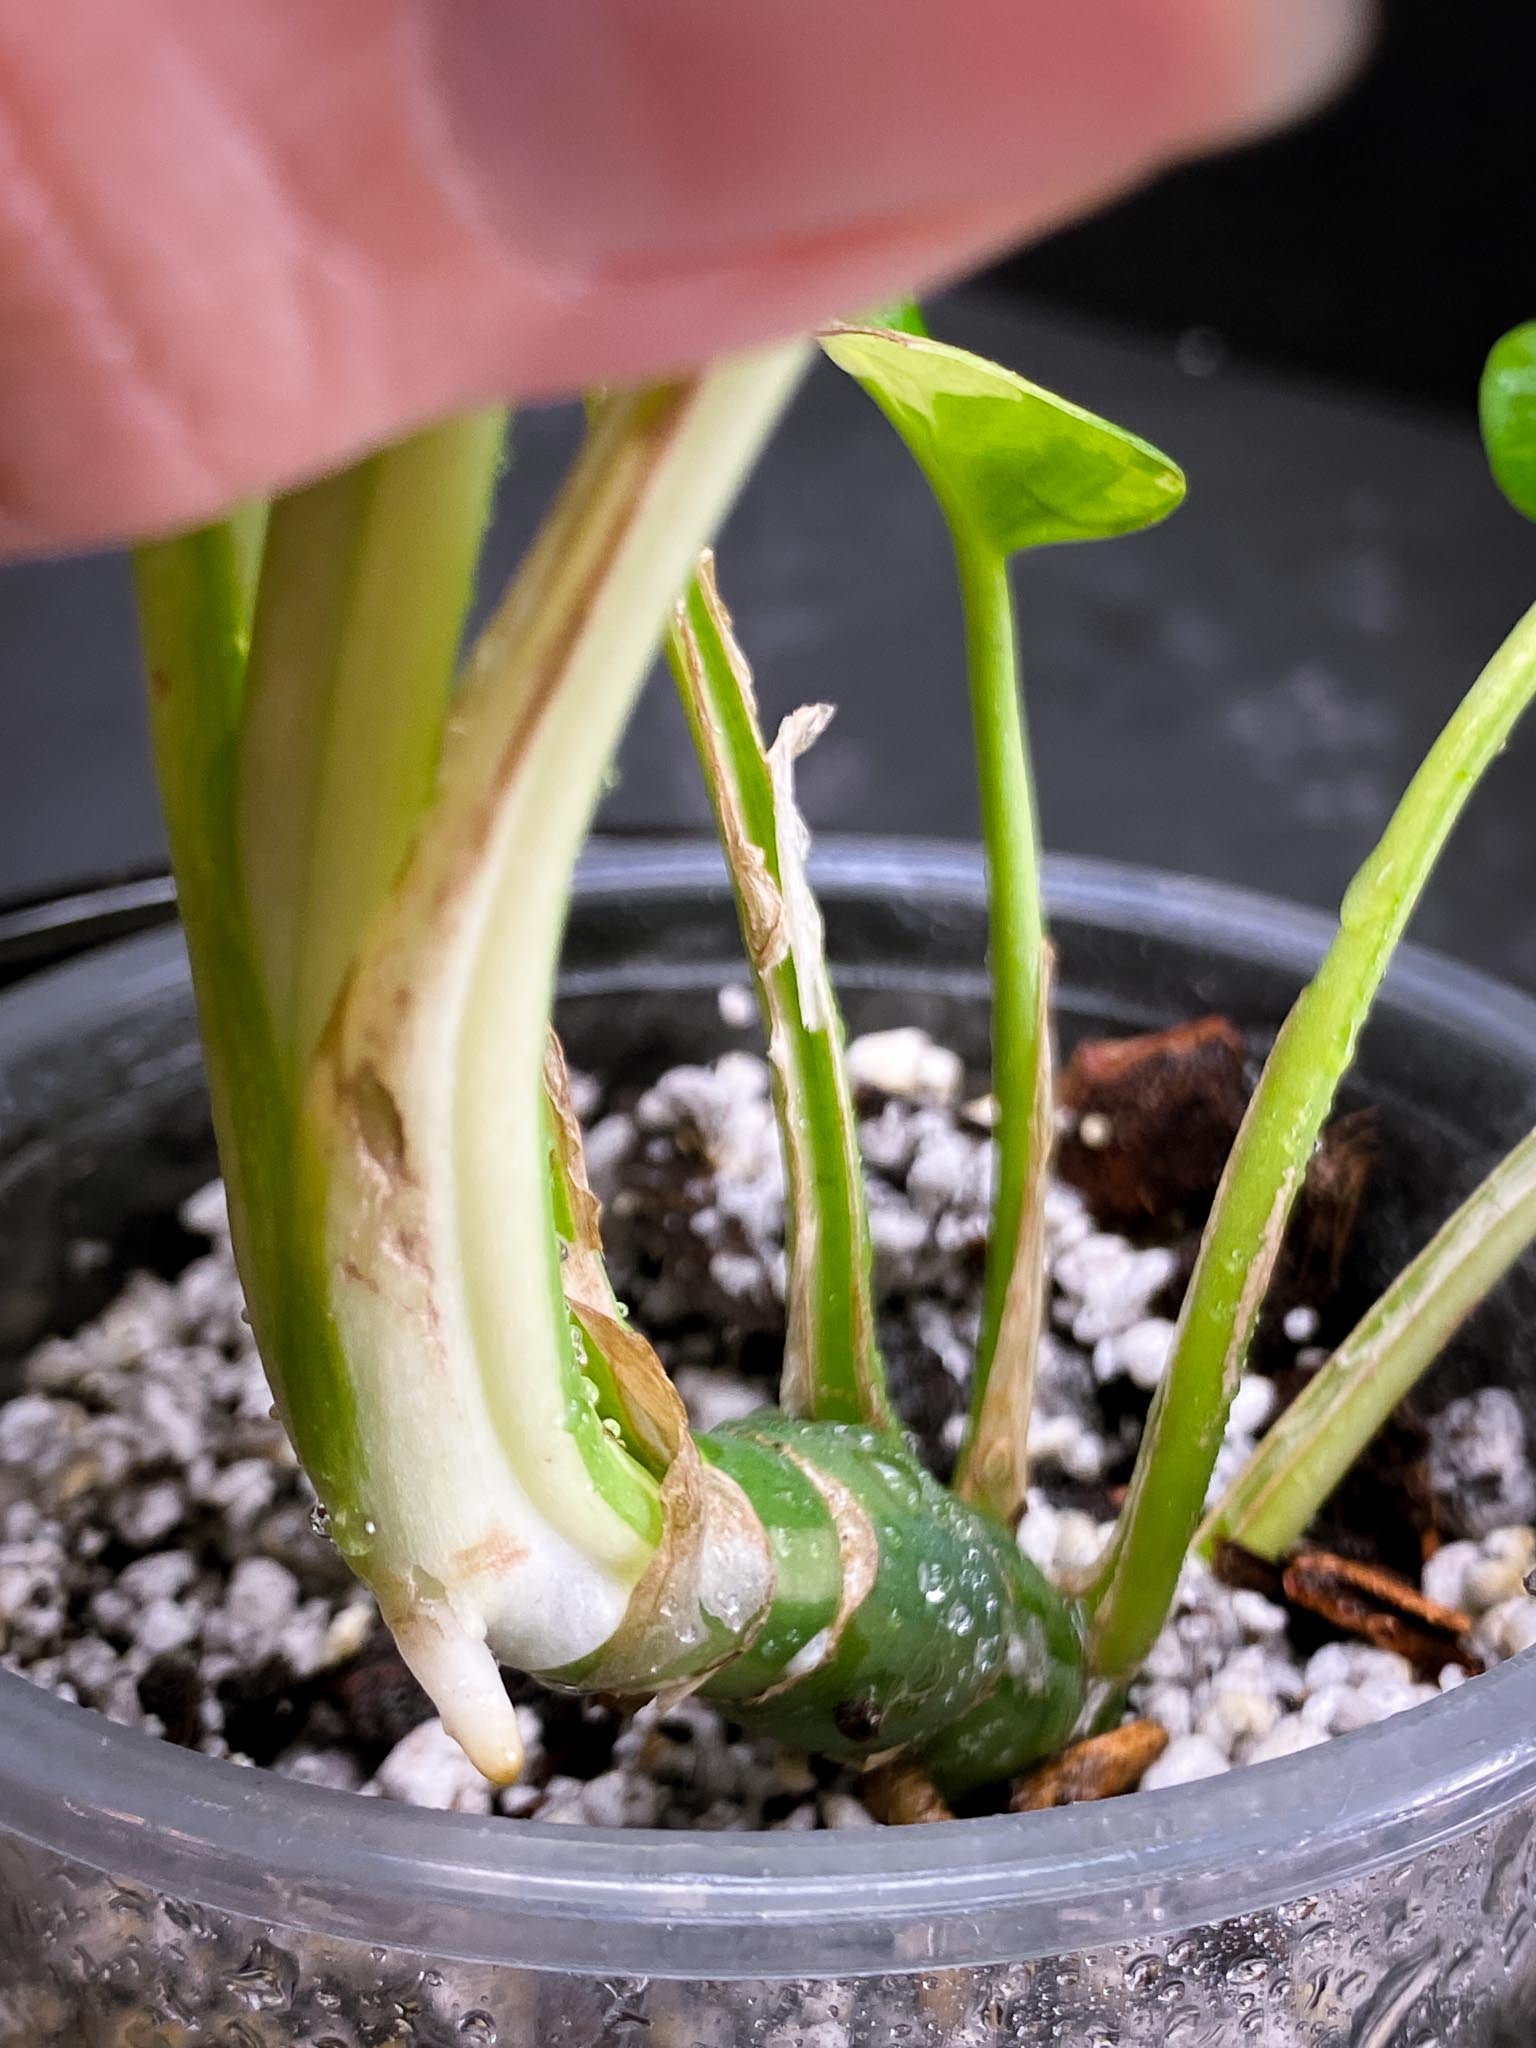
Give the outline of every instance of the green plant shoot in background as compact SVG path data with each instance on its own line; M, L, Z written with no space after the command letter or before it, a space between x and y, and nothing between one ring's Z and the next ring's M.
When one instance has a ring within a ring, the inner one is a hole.
M1043 1210L1053 1128L1051 976L1010 564L1028 549L1146 528L1178 506L1184 479L1152 446L1001 368L929 337L914 308L830 331L820 345L880 406L926 476L949 528L960 588L989 886L997 1175L971 1411L952 1491L920 1467L892 1415L875 1330L870 1237L843 1035L794 794L794 764L831 712L807 706L766 742L708 546L807 361L799 343L718 364L684 382L594 400L584 444L535 544L461 669L458 652L508 422L492 413L443 424L287 498L138 552L137 573L155 745L241 1272L273 1394L343 1550L450 1728L489 1777L514 1776L521 1751L500 1665L621 1697L700 1687L745 1724L837 1757L909 1754L950 1794L1002 1780L1079 1734L1151 1645L1202 1517L1224 1425L1295 1192L1391 955L1456 815L1536 688L1536 612L1522 621L1453 717L1346 899L1337 940L1272 1050L1219 1191L1119 1527L1091 1584L1054 1586L1019 1551L1031 1390L1046 1297ZM787 1179L787 1330L779 1408L696 1437L655 1354L614 1297L550 1011L572 869L631 705L658 646L667 653L710 793L768 1038ZM1536 1163L1528 1140L1422 1253L1271 1437L1203 1530L1282 1553L1449 1332L1536 1231ZM1520 329L1493 353L1483 398L1491 462L1515 505L1536 512L1536 330Z

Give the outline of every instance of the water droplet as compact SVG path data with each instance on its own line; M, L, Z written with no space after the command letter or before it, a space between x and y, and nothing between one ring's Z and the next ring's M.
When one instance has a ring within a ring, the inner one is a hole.
M477 2009L465 2014L458 2024L458 2031L463 2040L473 2048L497 2048L498 2032L495 2022L490 2013L482 2009Z
M945 1628L952 1636L963 1638L970 1636L975 1630L975 1618L970 1608L961 1601L956 1601L950 1608L945 1617Z
M1263 1982L1267 1975L1269 1966L1264 1958L1258 1955L1240 1958L1229 1965L1225 1973L1228 1984L1235 1988L1247 1986Z
M324 1504L318 1502L310 1509L309 1522L313 1534L324 1539L331 1539L332 1528L330 1512Z
M605 1433L611 1438L616 1440L622 1437L622 1429L615 1417L604 1417L602 1425Z

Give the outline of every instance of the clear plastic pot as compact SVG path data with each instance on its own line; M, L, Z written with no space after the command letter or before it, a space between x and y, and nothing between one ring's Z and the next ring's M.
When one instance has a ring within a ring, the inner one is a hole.
M267 2048L974 2048L1067 2042L1081 2048L1443 2048L1529 2041L1536 2004L1536 1658L1525 1657L1421 1710L1298 1756L1190 1787L1038 1816L826 1835L624 1834L444 1816L301 1787L156 1744L0 1675L0 2040L9 2048ZM211 1164L184 962L173 934L118 944L0 997L0 1345L9 1353L88 1309L65 1258L72 1239L105 1239L129 1262ZM1383 1271L1536 1113L1536 1004L1443 961L1409 952L1392 979L1364 1048L1355 1093L1378 1105L1385 1159L1363 1256ZM1327 938L1325 921L1252 896L1081 861L1051 871L1064 1030L1138 1028L1219 1006L1264 1039ZM601 849L587 862L571 928L563 1021L576 1059L614 1072L707 1053L725 1041L714 992L740 973L730 906L714 858L686 848ZM824 849L819 865L833 957L855 1026L921 1020L979 1058L985 1046L982 893L976 859L945 848L851 845ZM1446 1371L1454 1379L1504 1377L1525 1396L1535 1277L1527 1267L1477 1321Z

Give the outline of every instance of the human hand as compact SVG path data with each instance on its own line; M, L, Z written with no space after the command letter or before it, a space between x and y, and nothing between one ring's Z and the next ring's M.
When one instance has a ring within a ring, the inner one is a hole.
M427 418L488 399L534 397L654 374L947 278L1179 156L1276 123L1323 94L1361 44L1363 0L216 0L8 0L0 25L0 549L45 550L177 526L324 467Z

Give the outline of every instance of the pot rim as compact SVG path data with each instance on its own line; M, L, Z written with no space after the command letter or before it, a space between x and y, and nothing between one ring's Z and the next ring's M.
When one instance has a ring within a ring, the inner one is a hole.
M418 1946L435 1957L609 1974L718 1978L965 1968L1134 1940L1302 1900L1458 1835L1536 1797L1536 1651L1407 1714L1285 1759L1124 1801L898 1830L734 1835L556 1827L399 1808L199 1757L55 1700L14 1675L0 1672L0 1828L169 1896L321 1934ZM1334 929L1334 920L1250 891L1074 856L1046 863L1052 911L1077 923L1130 928L1306 974ZM186 981L179 935L162 931L117 942L0 996L0 1049L61 1037L83 1010L131 1006ZM1536 1002L1475 971L1410 945L1393 965L1385 1000L1526 1069L1536 1068ZM826 838L813 864L827 899L885 891L936 903L983 892L978 850L953 843ZM725 888L719 857L696 842L596 843L583 860L578 888L587 901Z

